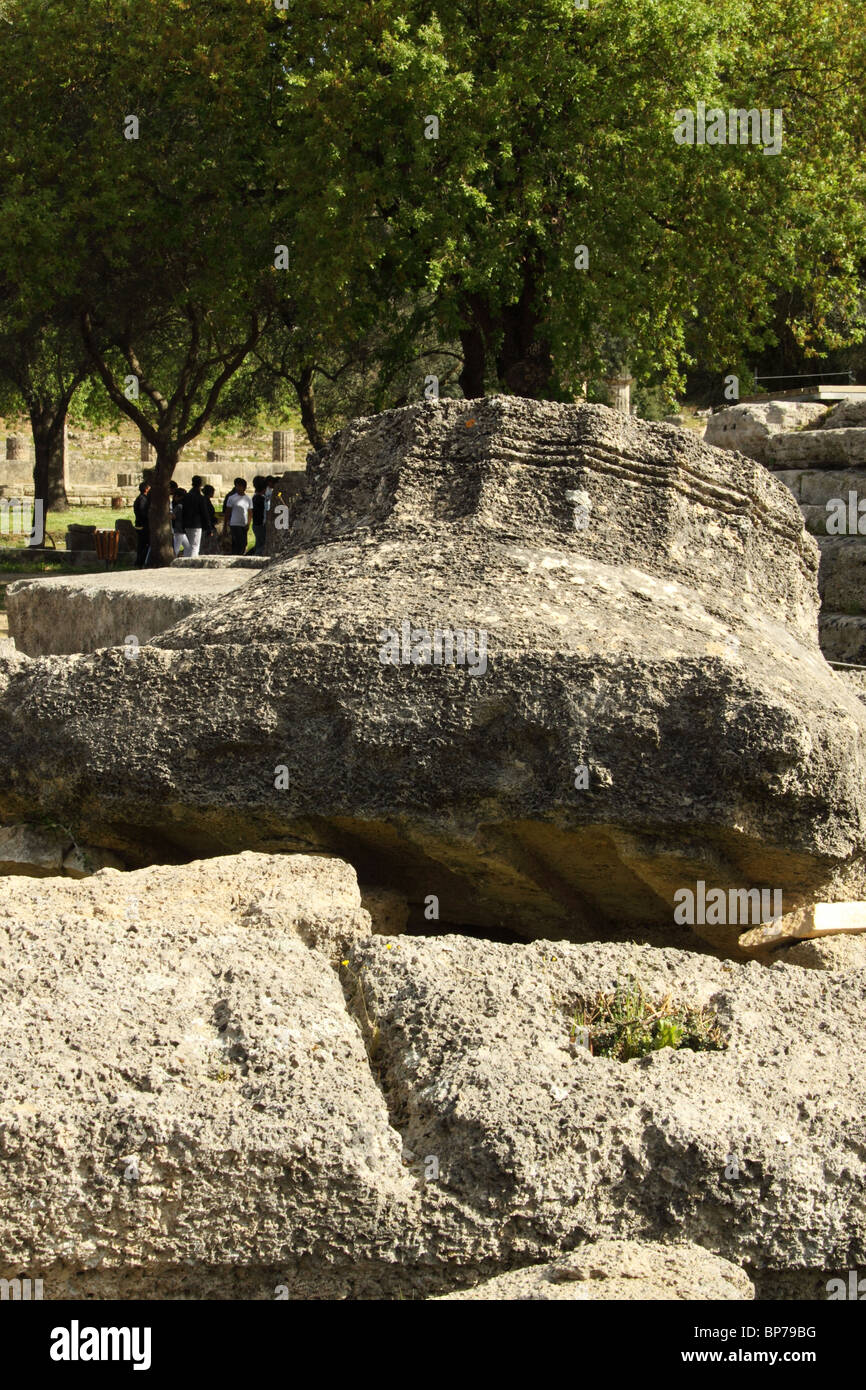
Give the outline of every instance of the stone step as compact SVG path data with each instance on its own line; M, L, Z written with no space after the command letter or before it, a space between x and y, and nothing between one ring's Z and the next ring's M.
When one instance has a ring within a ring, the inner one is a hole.
M827 661L835 661L866 666L866 615L842 614L830 611L821 612L819 620L819 637L821 649Z
M828 613L841 615L866 614L866 536L820 537L818 541L821 557L818 581L822 605Z
M767 465L773 470L789 470L798 466L808 469L836 468L841 469L866 465L866 428L808 429L773 435L766 442Z
M856 492L858 500L866 500L866 469L860 470L807 469L803 470L782 470L774 472L774 476L788 488L800 504L825 506L828 500L842 498L847 505L849 492Z

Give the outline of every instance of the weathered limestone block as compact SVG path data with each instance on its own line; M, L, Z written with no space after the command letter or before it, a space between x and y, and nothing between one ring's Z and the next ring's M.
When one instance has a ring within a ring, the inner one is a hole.
M196 557L178 557L171 562L171 568L178 568L187 570L196 569L221 570L240 569L263 569L271 560L266 556L221 554L219 555L200 555Z
M829 499L843 499L847 510L850 492L854 492L859 499L866 500L866 475L863 471L810 469L800 472L799 501L804 504L820 507L825 510ZM786 475L778 474L783 480Z
M866 466L866 427L825 430L803 430L795 433L777 434L768 440L766 461L769 467L782 469L801 468L824 468L841 469Z
M860 400L844 400L835 405L814 427L823 429L856 428L866 427L866 401Z
M721 448L738 451L761 463L769 462L768 446L771 438L784 432L801 429L817 422L827 413L827 406L804 402L770 401L765 404L745 404L732 406L709 416L704 436L704 442Z
M0 667L0 712L6 733L0 764L0 812L10 818L26 805L71 818L79 842L102 844L135 864L166 852L209 853L214 842L239 848L328 850L351 860L364 881L387 884L417 907L435 895L442 920L528 936L596 938L620 923L652 924L674 932L675 893L702 879L725 891L762 887L783 892L786 911L803 900L851 898L848 876L866 850L866 713L862 702L825 664L817 644L817 553L790 492L753 461L707 447L684 432L603 409L500 398L428 402L353 423L309 462L307 491L272 563L238 589L143 646L135 662L116 649L52 663L49 681L41 665ZM694 930L734 951L745 923L698 922ZM159 731L158 742L128 737L135 726ZM171 569L182 588L195 572Z
M819 589L826 614L832 613L853 614L866 613L866 535L865 536L823 537L819 540L821 559L819 573Z
M10 633L18 650L32 656L91 651L107 647L123 647L128 637L136 637L139 646L191 614L204 614L251 577L242 566L224 570L201 566L182 573L172 566L164 569L18 580L5 590Z
M410 1235L419 1243L418 1184L402 1162L401 1147L329 957L369 930L352 871L334 859L249 856L123 874L108 870L81 882L4 880L0 902L0 1277L35 1268L44 1280L46 1296L167 1297L173 1290L196 1297L273 1297L279 1284L296 1297L315 1289L319 1296L374 1296L399 1282Z
M604 1240L577 1247L572 1253L546 1265L536 1265L502 1274L471 1289L440 1296L440 1301L520 1301L753 1300L754 1287L744 1270L696 1245L672 1245L634 1240Z
M363 1003L354 1007L368 1039L375 1025L375 1057L380 1083L407 1152L437 1157L439 1180L426 1182L425 1197L431 1240L463 1242L468 1212L478 1214L477 1251L511 1265L548 1259L578 1241L615 1236L670 1241L700 1237L702 1245L747 1271L760 1287L774 1289L776 1272L850 1268L866 1259L866 1073L861 1062L866 970L848 972L843 987L828 988L823 974L788 964L760 965L629 943L507 945L450 936L435 939L373 937L354 946L345 976L363 980ZM640 983L647 998L706 1007L727 1044L719 1051L662 1048L625 1063L587 1049L576 1034L575 1017L627 980ZM575 1252L579 1261L592 1260L592 1248Z

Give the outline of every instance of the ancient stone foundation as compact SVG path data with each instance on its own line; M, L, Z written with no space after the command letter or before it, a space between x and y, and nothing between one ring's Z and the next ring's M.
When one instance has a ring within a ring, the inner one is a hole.
M440 921L528 937L586 939L636 923L679 940L693 933L731 952L753 922L709 911L681 924L674 916L675 894L702 881L720 893L765 888L781 892L785 913L811 901L859 897L863 878L866 707L829 668L817 645L817 549L790 494L762 465L700 444L672 427L640 423L606 408L495 399L427 403L356 422L311 460L292 529L275 537L275 561L230 595L144 644L135 663L114 649L59 663L50 684L21 656L0 662L0 707L8 730L0 808L9 818L34 807L78 822L82 837L141 863L165 852L208 854L214 847L339 852L367 878L402 891L419 917L435 898ZM146 727L160 730L160 753L117 737L131 704ZM249 756L234 757L231 743L256 729Z

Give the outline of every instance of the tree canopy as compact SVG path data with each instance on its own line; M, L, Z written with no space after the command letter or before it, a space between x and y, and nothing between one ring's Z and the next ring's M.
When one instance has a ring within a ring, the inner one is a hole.
M46 345L79 360L156 448L162 551L168 557L167 486L183 446L228 413L293 389L312 441L343 414L382 408L426 391L434 378L446 389L572 398L587 378L628 369L641 380L681 388L687 369L734 370L786 333L812 354L864 338L866 135L863 95L866 43L855 0L594 0L584 8L570 0L482 0L439 6L429 0L286 0L117 0L7 0L3 21L4 80L0 102L0 376L44 375ZM780 142L682 143L682 113L716 109L778 117Z

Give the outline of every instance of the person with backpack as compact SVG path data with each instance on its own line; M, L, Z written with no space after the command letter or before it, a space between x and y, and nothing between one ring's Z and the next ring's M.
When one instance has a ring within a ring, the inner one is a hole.
M242 555L246 552L252 502L246 493L246 479L236 479L236 487L226 500L225 508L229 521L233 554Z
M206 501L201 491L203 479L197 475L192 478L190 491L183 497L182 508L182 517L183 529L189 543L189 558L199 556L203 532L208 534L210 526L210 515Z

